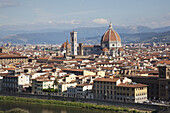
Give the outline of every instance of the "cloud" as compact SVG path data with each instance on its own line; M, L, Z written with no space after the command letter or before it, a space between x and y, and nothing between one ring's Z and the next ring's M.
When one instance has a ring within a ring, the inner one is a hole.
M49 19L48 24L52 24L53 22L54 21L50 20Z
M91 21L98 24L105 24L109 22L109 21L103 18L98 18Z
M70 24L79 24L79 22L74 19L70 21Z
M9 7L11 7L19 5L18 2L17 2L14 0L0 0L0 8Z
M55 23L59 24L80 24L80 21L78 20L72 19L74 20L66 21L59 21Z

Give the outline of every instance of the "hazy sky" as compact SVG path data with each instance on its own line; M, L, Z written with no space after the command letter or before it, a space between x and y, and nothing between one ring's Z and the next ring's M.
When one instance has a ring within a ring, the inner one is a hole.
M9 25L30 25L34 26L39 25L52 26L58 28L65 26L66 27L79 27L102 26L106 26L111 21L115 25L121 26L132 25L142 25L151 27L155 27L170 26L170 0L66 0L10 0L0 0L0 26Z

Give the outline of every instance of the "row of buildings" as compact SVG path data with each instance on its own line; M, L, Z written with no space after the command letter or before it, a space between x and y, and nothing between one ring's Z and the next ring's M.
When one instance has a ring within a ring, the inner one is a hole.
M33 70L29 67L24 67L24 70L7 69L3 72L1 72L1 82L0 87L1 91L5 92L14 93L20 93L25 92L37 94L41 95L45 95L49 94L43 89L57 89L57 92L52 94L57 96L61 96L78 98L99 99L116 101L127 102L143 102L150 98L154 99L155 98L162 100L169 100L170 96L169 95L170 80L169 82L169 72L170 66L159 66L159 77L134 76L123 77L117 76L106 76L104 72L100 71L96 72L78 69L62 69L58 68L54 69L54 67L46 66L42 66L41 69L37 68ZM32 70L35 73L31 73Z

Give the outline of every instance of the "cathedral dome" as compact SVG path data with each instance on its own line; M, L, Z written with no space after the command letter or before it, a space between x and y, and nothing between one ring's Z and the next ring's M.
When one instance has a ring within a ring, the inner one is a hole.
M109 29L105 32L103 36L102 35L101 43L105 42L114 41L121 42L121 40L119 35L114 29L113 31L112 24L110 24L109 27Z
M63 49L65 49L67 44L67 42L64 42L61 47ZM68 43L69 50L71 48L70 44Z

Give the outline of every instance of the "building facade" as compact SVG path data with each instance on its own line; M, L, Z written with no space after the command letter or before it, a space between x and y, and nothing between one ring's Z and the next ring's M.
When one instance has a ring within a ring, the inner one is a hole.
M4 56L0 56L0 64L4 64L7 63L5 64L10 63L18 63L22 62L23 63L28 62L28 57L24 56L20 56L10 55L2 55Z
M147 85L134 83L129 79L125 77L124 78L114 77L113 79L109 78L98 78L94 80L93 89L94 98L97 99L110 100L114 101L127 102L143 102L147 100Z

